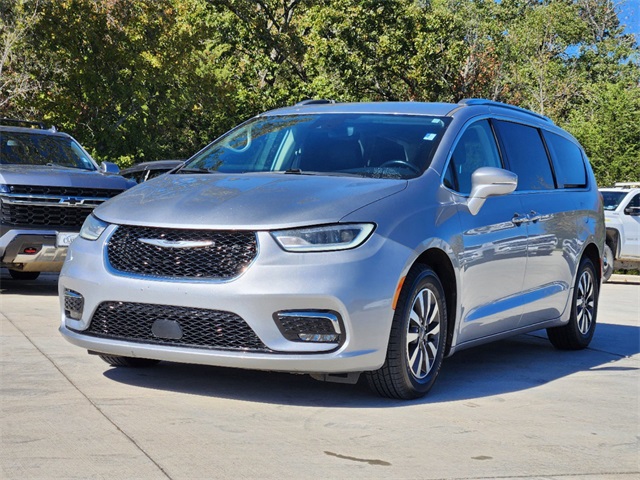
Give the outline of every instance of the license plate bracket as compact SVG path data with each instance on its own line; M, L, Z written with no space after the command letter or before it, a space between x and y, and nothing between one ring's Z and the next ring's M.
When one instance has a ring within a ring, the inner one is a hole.
M76 232L59 232L56 236L56 247L68 247L72 242L79 234Z

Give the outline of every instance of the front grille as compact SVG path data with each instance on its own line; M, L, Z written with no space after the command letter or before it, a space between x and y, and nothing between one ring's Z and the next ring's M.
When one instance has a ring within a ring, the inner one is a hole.
M9 203L2 200L1 213L1 220L3 224L22 226L52 226L70 228L77 230L81 227L86 217L93 210L93 206L89 207L79 207L38 205L15 203Z
M102 198L111 198L122 192L122 189L83 188L75 187L46 186L32 185L9 185L9 191L13 194L36 195L45 195L67 197Z
M92 188L28 185L8 185L10 193L2 195L0 217L3 224L18 226L61 227L77 230L81 227L85 219L94 207L122 192L123 190Z
M237 276L244 271L257 255L257 242L255 232L173 229L130 226L119 226L108 242L107 254L110 265L116 270L121 272L155 277L197 279L229 279ZM140 241L140 239L157 240L172 242L194 242L209 243L205 246L179 248L151 245Z
M254 352L271 352L242 318L232 312L205 309L151 304L115 302L103 302L98 307L87 330L81 333L92 336L110 339L161 345ZM153 325L158 320L178 323L183 334L179 338L160 338L153 334Z

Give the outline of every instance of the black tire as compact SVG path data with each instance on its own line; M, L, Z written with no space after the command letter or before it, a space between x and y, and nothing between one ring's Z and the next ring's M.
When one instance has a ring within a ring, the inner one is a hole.
M563 350L578 350L586 348L591 341L595 332L599 293L599 284L595 268L591 260L583 257L580 264L572 298L570 319L566 326L547 328L547 334L550 341L556 348Z
M614 270L614 257L612 248L607 244L605 244L604 250L603 281L607 282L611 276Z
M34 280L38 278L40 274L40 272L25 271L11 270L10 268L9 272L11 277L15 280L20 280L24 281L29 280Z
M120 356L104 355L100 354L99 357L104 361L110 365L116 367L141 368L152 367L159 363L159 360L139 358L132 357Z
M368 382L372 390L384 397L400 399L411 399L423 397L432 387L438 375L444 356L447 334L447 315L445 298L442 285L436 273L425 265L416 265L409 271L400 294L392 325L385 363L380 369L366 374Z

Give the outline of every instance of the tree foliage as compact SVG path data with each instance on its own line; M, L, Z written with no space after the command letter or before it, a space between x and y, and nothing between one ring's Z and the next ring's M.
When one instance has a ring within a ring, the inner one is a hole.
M115 160L122 166L141 160L188 157L212 139L239 122L263 110L294 103L304 98L321 97L343 101L384 100L438 101L456 102L465 97L483 97L515 104L545 114L572 133L583 143L601 183L640 179L640 63L638 46L632 35L625 35L614 0L237 0L1 0L0 115L42 118L74 134L98 159Z

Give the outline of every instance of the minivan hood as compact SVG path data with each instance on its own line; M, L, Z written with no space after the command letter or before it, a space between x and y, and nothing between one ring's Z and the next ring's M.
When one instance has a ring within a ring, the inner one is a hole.
M371 179L356 177L299 175L259 173L250 174L171 174L158 177L137 186L98 207L95 211L95 215L108 223L167 227L265 230L336 222L355 210L406 188L407 180Z
M25 185L70 187L124 190L135 184L118 175L107 175L100 172L52 166L28 165L1 165L0 170L0 183L8 185Z

